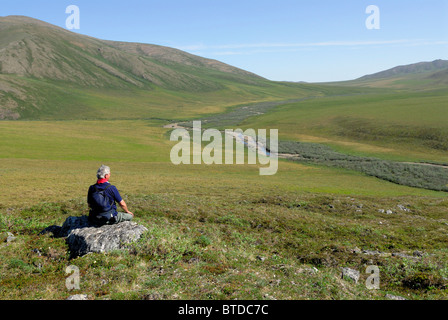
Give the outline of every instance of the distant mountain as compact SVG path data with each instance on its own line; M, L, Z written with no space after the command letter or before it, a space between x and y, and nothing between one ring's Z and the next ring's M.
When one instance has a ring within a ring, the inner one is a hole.
M106 116L105 107L121 108L117 99L110 100L110 92L128 94L134 99L144 92L161 92L156 101L160 105L177 103L180 109L185 99L191 104L204 93L217 92L229 101L244 102L243 99L237 100L238 96L245 97L245 90L253 94L248 94L246 100L256 100L268 97L270 91L265 88L280 86L290 92L289 96L294 96L293 91L298 89L286 84L274 83L252 73L215 60L200 57L175 49L156 45L108 41L78 34L33 18L18 16L0 17L0 119L39 118L68 118L72 117L87 118L98 115L94 108ZM138 111L125 113L145 117L150 113L145 111L155 103L147 98L129 103L125 100L128 109L138 104ZM138 93L132 95L133 90Z
M437 72L448 68L448 60L439 60L441 59L430 62L423 62L395 67L390 69L373 74L364 76L356 80L372 80L389 78L398 77L404 76L412 74L421 74L426 73Z
M448 68L447 68L440 71L435 72L428 76L428 79L431 79L436 81L440 83L448 84Z

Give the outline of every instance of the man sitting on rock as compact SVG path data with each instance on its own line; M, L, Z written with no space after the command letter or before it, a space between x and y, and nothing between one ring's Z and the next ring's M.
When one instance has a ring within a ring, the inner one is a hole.
M131 221L135 217L133 213L129 211L125 202L120 195L116 187L110 184L109 181L111 174L109 166L102 165L97 172L98 182L94 185L89 187L87 200L90 210L89 217L89 221L95 224L101 225L108 224L114 224L126 221ZM117 212L116 202L118 203L125 212Z

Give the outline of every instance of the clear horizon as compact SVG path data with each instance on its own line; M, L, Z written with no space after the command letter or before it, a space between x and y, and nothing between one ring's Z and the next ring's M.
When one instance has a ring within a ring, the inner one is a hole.
M2 5L1 16L24 15L66 28L66 21L69 16L66 12L67 6L76 5L80 10L80 28L70 31L106 40L148 43L176 48L203 57L218 60L275 81L289 81L324 82L350 80L402 65L448 58L448 0L387 1L383 0L366 1L362 0L333 1L329 0L309 1L285 0L274 1L258 0L233 1L177 0L125 1L61 1L56 4L50 0L37 1L17 0ZM378 16L375 11L365 11L372 4L380 11ZM365 22L375 24L376 29L369 29Z

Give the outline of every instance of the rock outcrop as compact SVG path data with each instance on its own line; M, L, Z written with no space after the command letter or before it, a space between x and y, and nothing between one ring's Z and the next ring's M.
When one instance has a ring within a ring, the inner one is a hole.
M118 224L110 225L96 226L91 224L86 216L80 217L71 217L67 218L62 227L56 226L51 226L42 231L40 234L51 233L56 237L65 237L72 258L82 256L88 253L93 252L102 253L126 248L126 246L140 238L144 232L148 231L147 228L134 222L123 222Z

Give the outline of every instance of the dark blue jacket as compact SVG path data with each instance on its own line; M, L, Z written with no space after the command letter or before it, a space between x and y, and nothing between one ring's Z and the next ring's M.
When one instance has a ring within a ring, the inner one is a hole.
M92 203L91 199L91 195L95 190L95 185L98 189L99 190L103 190L110 185L110 186L105 192L106 194L110 199L113 203L112 207L114 211L113 215L117 217L117 210L116 203L120 203L123 200L119 192L116 187L112 185L108 182L101 184L97 184L90 186L88 192L87 201L88 203ZM95 214L91 209L90 215L94 215Z

